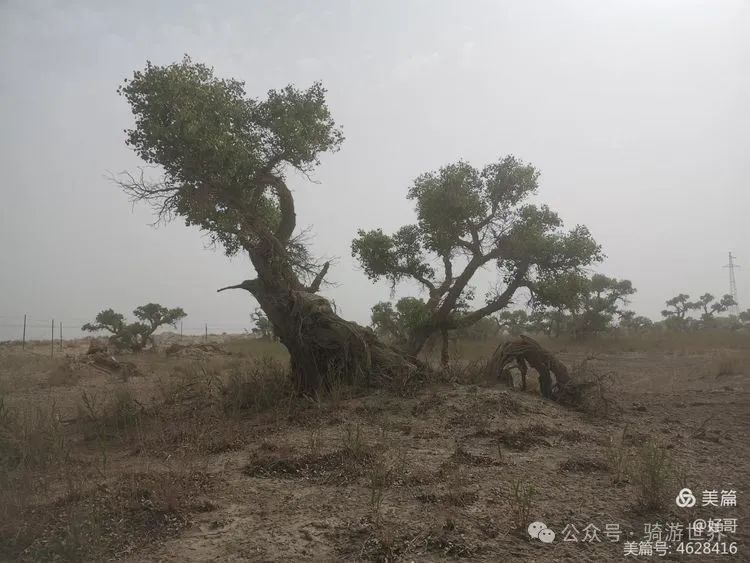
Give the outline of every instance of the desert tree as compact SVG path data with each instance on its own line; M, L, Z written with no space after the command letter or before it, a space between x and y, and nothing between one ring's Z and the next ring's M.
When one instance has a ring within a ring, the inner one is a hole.
M612 328L615 320L625 313L624 306L628 304L628 297L636 292L630 280L621 280L600 274L595 274L589 277L576 272L572 272L538 285L534 300L535 306L548 308L558 313L562 310L569 320L568 325L574 337L579 337L604 332Z
M681 293L666 301L666 308L660 312L665 320L665 325L669 328L681 330L688 328L691 319L689 317L690 312L698 307L695 303L690 301L690 295Z
M403 343L411 332L422 323L426 312L423 300L413 297L405 297L398 300L394 305L389 302L378 302L371 308L371 324L376 334L393 343Z
M540 307L532 308L529 317L529 322L528 331L537 334L543 334L552 338L556 338L566 333L572 333L572 329L570 326L570 319L561 306L556 307Z
M216 77L212 68L185 57L179 62L163 66L148 63L118 88L135 114L135 127L126 131L128 145L147 163L161 168L161 179L151 180L144 173L119 176L117 182L134 200L152 203L158 222L180 217L186 225L199 227L230 256L242 253L248 256L257 277L218 290L239 289L250 291L272 324L275 333L290 352L291 366L299 392L310 393L329 384L331 372L342 373L351 378L409 376L420 370L416 362L380 342L371 331L338 317L327 300L317 295L328 269L328 263L318 264L304 243L304 232L297 233L297 217L294 198L287 184L287 175L294 170L306 176L316 168L323 153L338 151L344 136L333 120L325 99L326 91L319 82L303 90L290 85L280 90L270 90L265 98L255 99L246 94L243 81Z
M119 350L142 351L148 344L155 345L153 336L157 329L163 326L170 326L175 327L177 322L187 316L181 307L170 309L155 303L149 303L138 307L132 312L138 321L126 324L124 315L115 312L111 309L104 310L96 315L95 322L83 324L81 330L89 332L105 331L110 333L110 342Z
M531 317L527 311L523 309L505 310L498 313L494 316L498 327L505 333L512 336L516 336L534 329L533 323Z
M253 322L252 333L260 338L267 339L272 339L275 337L273 331L273 326L261 308L256 308L252 314L250 315Z
M642 333L654 327L653 321L647 317L641 315L637 315L634 311L627 310L629 311L624 311L620 314L619 327L629 333L634 334Z
M699 297L697 301L693 304L693 308L701 311L701 323L704 328L709 328L715 325L715 316L726 311L731 307L737 304L734 299L730 294L724 294L719 301L716 301L714 296L708 292Z
M747 310L739 313L738 317L738 321L740 322L743 327L750 328L750 309Z
M531 204L528 199L537 191L539 174L536 169L512 156L506 156L480 170L461 160L415 178L406 196L415 202L417 223L402 227L392 234L386 234L380 229L359 231L352 243L352 251L370 280L388 280L392 287L407 279L415 280L426 292L424 320L409 333L406 349L410 355L418 354L431 334L440 333L446 350L449 331L464 328L507 307L518 290L525 287L532 288L538 280L577 270L601 259L600 248L583 225L566 232L558 215L546 206ZM488 295L484 304L471 309L473 288L469 285L478 271L491 266L496 268L498 284Z

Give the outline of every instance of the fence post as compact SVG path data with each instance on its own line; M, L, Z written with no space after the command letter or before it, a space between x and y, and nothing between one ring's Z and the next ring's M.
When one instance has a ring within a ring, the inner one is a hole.
M25 349L26 329L27 316L25 313L24 315L23 332L22 345L22 349Z
M183 333L183 323L181 320L180 325L180 338L182 341Z
M62 330L63 326L61 320L59 323L59 338L60 350L64 349L63 348L63 341Z
M207 341L208 333L207 326L207 322L205 325L205 334L204 341L208 342Z
M54 355L54 319L52 319L51 326L51 357L55 356Z

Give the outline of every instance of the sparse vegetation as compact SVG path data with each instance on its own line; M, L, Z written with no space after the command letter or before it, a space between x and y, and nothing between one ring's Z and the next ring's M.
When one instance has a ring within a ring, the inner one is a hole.
M533 485L516 478L511 484L511 489L509 499L512 517L513 529L517 531L524 530L531 521L530 517L532 508L532 501L537 495L537 491Z
M630 470L631 458L629 450L625 440L627 428L624 428L621 434L609 436L606 451L606 462L612 477L612 483L617 484L624 482L627 478Z
M148 344L154 345L153 335L157 329L163 326L175 326L178 321L187 315L181 308L169 309L155 303L149 303L134 309L133 314L139 321L126 325L124 316L109 309L99 312L94 323L85 323L80 330L91 332L108 331L111 335L108 340L117 350L138 352L144 349Z
M653 498L668 504L677 491L677 467L666 449L643 447L651 433L677 428L682 448L709 447L722 460L726 407L700 414L687 428L643 417L642 411L621 404L619 388L639 376L629 355L597 354L571 340L562 355L573 367L574 378L586 381L617 369L618 387L607 394L609 415L579 417L567 407L540 402L534 392L512 391L487 378L481 358L486 354L474 341L459 341L457 349L477 361L455 360L440 376L403 396L396 391L343 388L311 398L297 397L283 348L274 353L271 342L239 336L196 357L185 342L181 353L133 356L143 376L125 382L90 371L85 364L70 362L70 384L49 388L49 374L58 361L29 359L38 376L4 379L7 392L1 404L0 554L14 560L23 552L42 559L105 559L177 536L189 521L198 522L200 529L221 529L233 520L231 506L250 495L244 519L271 518L281 530L292 513L317 524L322 507L335 506L336 518L322 537L314 526L305 527L316 547L329 546L341 557L472 557L505 549L511 529L524 536L529 519L545 519L550 511L569 510L568 491L581 491L582 498L605 495L613 500L613 511L636 504L639 510L660 510ZM743 348L702 357L709 374L723 354L740 367L746 358ZM24 402L29 389L55 393L56 401L33 406ZM693 365L694 356L662 355L663 365ZM671 418L708 407L669 404ZM679 372L660 368L653 377L670 386ZM656 356L650 351L637 360L644 370ZM13 359L6 364L20 374L24 364ZM697 462L707 472L714 459ZM600 397L597 386L590 389L592 398ZM708 386L716 377L698 378ZM692 334L672 336L688 342ZM10 382L19 382L19 396ZM257 356L273 352L273 359Z
M639 508L646 511L657 511L663 509L671 499L670 494L674 492L677 482L677 475L674 462L668 450L661 444L654 440L649 440L638 449L631 468L631 477L636 489L637 496L636 503Z

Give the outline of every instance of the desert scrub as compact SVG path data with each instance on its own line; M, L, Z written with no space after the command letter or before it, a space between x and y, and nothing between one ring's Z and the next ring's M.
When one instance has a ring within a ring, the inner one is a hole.
M662 445L651 439L643 445L637 452L631 471L631 479L636 488L637 495L636 499L637 507L644 511L655 511L663 509L667 504L673 490L678 480L676 467L670 454Z
M619 437L610 436L606 451L606 464L612 476L612 480L615 485L627 481L630 462L630 453L628 448L625 443L625 439L627 428L625 428Z
M116 388L113 395L109 399L101 400L99 396L82 391L81 400L78 408L79 414L78 418L83 424L82 432L85 440L115 438L125 437L130 431L139 426L145 413L143 405L137 401L128 387L123 385Z
M10 408L2 396L0 396L0 477L6 478L9 474L20 469L39 468L45 467L58 458L65 451L66 445L60 422L60 417L54 402L47 406L33 406Z
M514 530L523 530L530 522L530 517L532 501L536 494L536 490L533 485L521 481L518 479L512 482L511 486L510 505L512 518L512 522Z
M264 358L256 362L243 362L233 365L230 369L228 381L223 385L221 392L224 410L228 414L238 414L242 412L260 412L279 409L287 407L294 396L290 369L278 361L271 358Z

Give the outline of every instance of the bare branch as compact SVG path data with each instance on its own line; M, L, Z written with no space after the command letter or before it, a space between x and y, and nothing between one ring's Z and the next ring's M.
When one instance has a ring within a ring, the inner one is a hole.
M150 181L145 178L144 167L139 167L138 178L128 171L123 171L117 176L110 172L108 179L116 184L126 192L133 204L144 201L150 205L156 214L156 219L151 226L170 222L174 217L174 210L180 187L166 180L156 181Z
M239 284L223 287L217 290L217 292L221 292L226 290L235 289L243 289L250 292L257 288L258 282L257 278L252 280L245 280Z
M330 266L330 262L326 261L322 268L316 276L313 281L307 289L311 293L317 293L324 278L328 271Z

